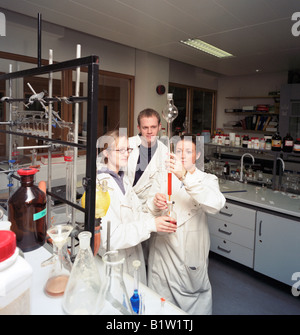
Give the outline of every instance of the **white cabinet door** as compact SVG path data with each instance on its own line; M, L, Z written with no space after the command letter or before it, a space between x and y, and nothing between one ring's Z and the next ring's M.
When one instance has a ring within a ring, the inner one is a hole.
M295 282L291 278L294 272L300 272L300 222L257 211L256 230L255 252L254 263L254 270L287 284L292 286Z

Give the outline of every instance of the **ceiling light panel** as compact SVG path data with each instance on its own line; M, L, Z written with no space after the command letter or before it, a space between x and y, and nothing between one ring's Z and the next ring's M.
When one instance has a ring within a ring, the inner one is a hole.
M181 40L180 42L189 46L197 49L219 58L224 58L233 57L233 55L227 52L212 45L198 39L190 39L186 40Z

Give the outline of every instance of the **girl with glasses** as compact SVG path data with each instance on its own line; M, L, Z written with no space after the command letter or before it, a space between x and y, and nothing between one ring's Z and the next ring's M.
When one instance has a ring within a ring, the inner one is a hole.
M155 217L148 213L143 212L140 201L134 191L124 172L127 167L129 155L131 151L126 134L122 134L119 130L114 130L99 138L97 143L100 153L97 165L97 178L100 182L105 178L108 182L109 192L111 201L106 216L102 218L101 242L98 254L102 255L106 252L107 240L107 221L111 221L110 236L110 249L119 251L120 257L125 257L124 270L133 276L134 270L132 264L133 260L140 260L142 264L140 274L140 280L146 285L146 274L144 257L141 242L147 240L150 236L152 232L174 232L176 229L176 221L166 216Z

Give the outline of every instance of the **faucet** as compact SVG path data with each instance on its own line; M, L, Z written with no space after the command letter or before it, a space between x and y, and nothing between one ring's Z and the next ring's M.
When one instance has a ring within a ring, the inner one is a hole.
M283 173L279 172L279 176L277 188L280 189L281 189L282 179L282 174L284 173L285 169L285 164L282 158L281 157L277 157L276 159L276 163L278 159L281 162L282 172ZM272 185L275 187L275 184Z
M281 157L277 157L276 159L281 161L282 169L283 172L285 169L285 164L282 158Z
M241 167L240 176L240 180L238 181L243 182L243 161L245 156L250 156L252 159L253 165L255 161L255 160L253 156L249 153L246 153L242 155L241 160Z

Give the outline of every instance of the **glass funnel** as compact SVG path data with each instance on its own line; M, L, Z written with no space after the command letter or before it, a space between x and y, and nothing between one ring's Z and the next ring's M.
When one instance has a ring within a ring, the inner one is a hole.
M107 302L115 309L120 313L125 315L129 315L134 314L132 308L125 285L123 279L123 266L125 259L118 256L118 251L110 251L104 254L103 259L106 269L106 282L105 297ZM102 299L103 292L100 292L100 299Z
M44 266L49 264L53 264L50 274L45 286L45 292L47 296L54 297L59 297L63 295L69 278L72 267L72 265L67 249L67 241L70 234L73 229L72 225L62 224L60 225L56 225L47 230L48 235L49 235L53 242L53 256L47 261L41 265Z
M90 246L91 232L83 231L78 235L79 241L79 250L72 268L71 274L66 288L63 300L63 306L64 310L67 314L78 315L90 315L95 313L98 314L102 308L99 304L96 306L97 297L102 285L99 272Z

